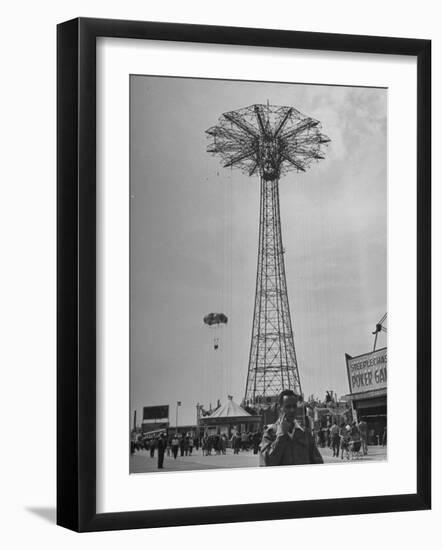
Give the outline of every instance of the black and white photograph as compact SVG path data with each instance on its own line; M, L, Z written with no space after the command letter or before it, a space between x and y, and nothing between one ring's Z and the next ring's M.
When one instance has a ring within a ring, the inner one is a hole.
M130 75L130 473L302 465L363 463L387 460L387 89L379 88Z
M4 4L2 114L2 262L2 529L0 547L25 550L42 540L46 550L96 549L97 543L113 550L125 545L194 550L199 544L222 550L232 545L270 549L289 544L303 549L330 544L415 550L440 537L442 514L441 436L442 411L436 398L442 383L442 349L442 294L437 283L442 277L441 155L442 39L438 4L429 0L398 5L374 0L363 9L351 2L225 1L112 2L99 0Z

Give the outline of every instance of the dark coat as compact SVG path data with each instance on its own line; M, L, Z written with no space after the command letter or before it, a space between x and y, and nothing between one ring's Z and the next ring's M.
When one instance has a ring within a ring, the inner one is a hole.
M157 443L158 453L160 454L164 454L165 451L167 446L167 440L164 438L159 438L158 442Z
M295 428L293 438L288 434L283 435L278 433L279 423L279 419L275 424L268 426L264 432L260 447L260 466L298 465L307 464L323 464L323 459L316 446L313 437L307 429L304 431L299 428Z

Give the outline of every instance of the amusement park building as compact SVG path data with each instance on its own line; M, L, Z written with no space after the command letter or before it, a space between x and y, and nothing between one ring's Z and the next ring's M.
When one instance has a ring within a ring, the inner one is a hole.
M346 360L348 377L350 392L346 397L351 404L358 421L364 420L368 423L369 443L378 443L387 425L387 347L378 350L354 357L346 354Z
M228 396L228 400L208 416L199 418L198 423L201 431L206 431L209 433L216 433L225 434L230 437L233 431L248 432L252 432L260 429L262 420L260 415L252 415L233 400L232 396Z

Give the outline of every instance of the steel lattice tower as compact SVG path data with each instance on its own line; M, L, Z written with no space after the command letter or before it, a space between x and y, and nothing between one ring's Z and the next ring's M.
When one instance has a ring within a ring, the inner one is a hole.
M260 217L258 258L254 312L245 399L250 405L273 401L282 389L293 389L298 395L302 393L294 342L287 290L282 239L279 200L279 177L290 171L305 171L314 160L323 159L324 146L331 140L321 133L319 121L305 116L293 107L257 104L221 115L217 125L206 130L212 140L207 149L210 153L219 154L225 167L237 167L250 176L260 175Z

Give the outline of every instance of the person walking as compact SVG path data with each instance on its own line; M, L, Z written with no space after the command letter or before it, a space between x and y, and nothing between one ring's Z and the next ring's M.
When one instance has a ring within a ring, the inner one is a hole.
M239 433L235 433L233 437L232 438L232 445L234 450L234 454L239 454L240 449L241 445L241 437Z
M349 451L351 437L350 433L351 431L351 427L343 422L342 421L339 432L340 438L341 456L341 460L345 459L344 458L344 452L346 453L346 457L349 461L350 457L350 449Z
M339 432L339 428L335 421L333 423L330 429L331 440L333 453L333 457L339 457L340 439Z
M252 438L253 448L253 454L256 455L258 454L259 450L259 445L262 437L260 432L258 431L254 433Z
M158 460L158 464L157 462L158 469L163 469L164 456L167 444L166 439L164 434L161 434L158 440L157 446Z
M207 440L207 456L211 455L213 443L213 437L212 435L208 435Z
M235 451L235 445L236 435L236 431L232 431L232 433L230 439L231 447L233 451L234 454L236 454Z
M387 443L387 426L385 426L383 431L382 438L382 446L385 447Z
M367 423L363 420L361 420L358 425L361 438L362 449L363 455L367 455L368 451L368 427Z
M156 446L156 441L155 439L151 439L150 442L150 457L153 459Z
M224 433L221 435L220 442L220 447L221 453L222 455L226 455L226 451L227 441L226 435Z
M175 435L172 439L171 446L174 459L178 458L177 457L179 446L179 441L178 436L176 433Z
M184 438L184 455L187 456L188 456L189 452L189 437L187 434Z
M192 455L192 451L194 446L194 441L192 437L193 436L189 436L187 443L188 453L190 457Z

